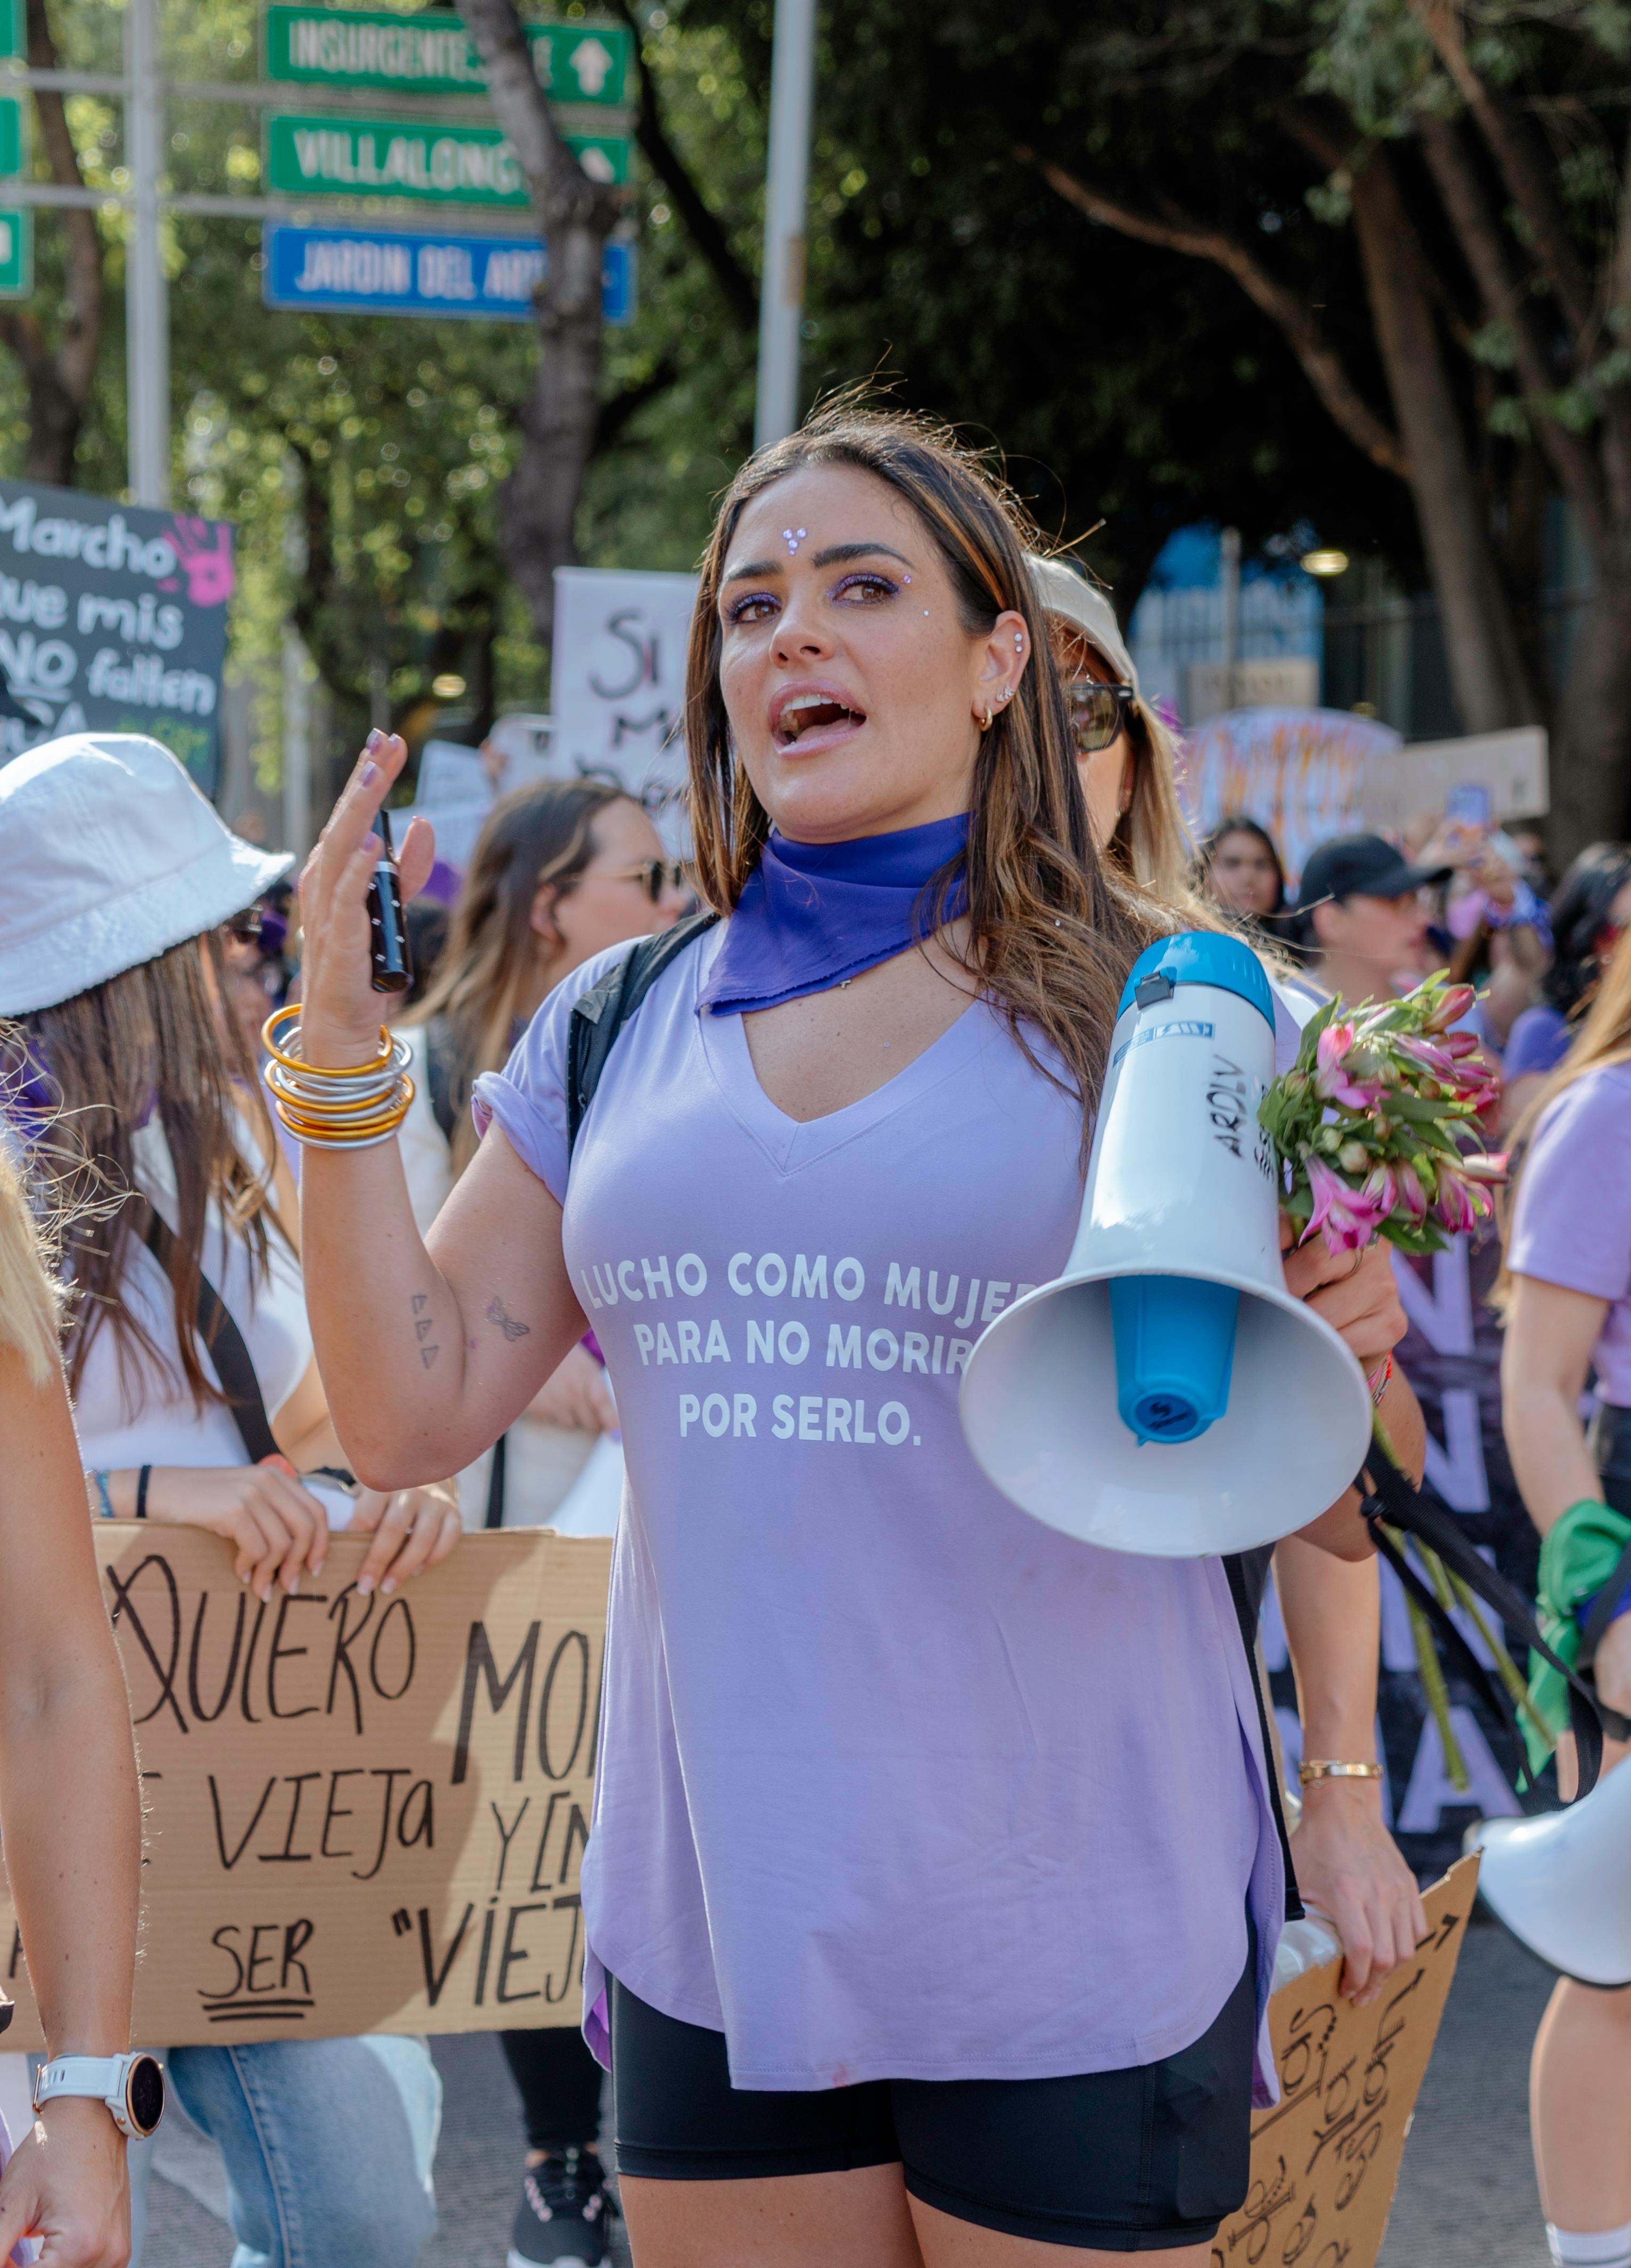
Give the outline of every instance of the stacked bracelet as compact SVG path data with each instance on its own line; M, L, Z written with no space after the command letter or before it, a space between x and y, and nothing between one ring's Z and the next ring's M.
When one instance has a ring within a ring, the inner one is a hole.
M394 1137L413 1100L416 1087L406 1073L410 1057L406 1045L381 1027L379 1055L362 1065L343 1068L310 1065L299 1058L299 1007L292 1005L276 1012L264 1025L262 1037L270 1059L264 1074L276 1114L288 1134L305 1146L356 1149L375 1145Z

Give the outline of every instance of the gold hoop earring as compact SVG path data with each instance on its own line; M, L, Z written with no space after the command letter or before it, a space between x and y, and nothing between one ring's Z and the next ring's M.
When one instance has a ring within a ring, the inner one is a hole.
M990 729L993 720L993 710L988 703L985 708L978 720L978 728L981 734L985 734Z

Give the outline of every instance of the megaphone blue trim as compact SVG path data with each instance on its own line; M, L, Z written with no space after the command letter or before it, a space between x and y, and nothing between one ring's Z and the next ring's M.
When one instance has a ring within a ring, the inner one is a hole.
M1256 1007L1273 1028L1274 1020L1272 997L1267 977L1254 954L1238 939L1222 932L1185 932L1158 940L1140 955L1131 969L1118 1007L1118 1020L1133 1005L1146 1005L1140 990L1150 979L1166 978L1167 990L1158 997L1166 998L1181 983L1200 983L1231 992Z

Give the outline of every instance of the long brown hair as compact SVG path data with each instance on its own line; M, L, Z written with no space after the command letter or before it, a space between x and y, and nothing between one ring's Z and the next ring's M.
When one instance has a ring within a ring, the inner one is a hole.
M14 1349L20 1354L26 1376L34 1386L43 1386L57 1362L57 1336L63 1304L48 1229L32 1205L21 1168L21 1138L7 1121L20 1115L10 1080L0 1077L0 1349ZM0 1025L0 1063L21 1060L21 1042L12 1028Z
M1631 1063L1631 939L1629 932L1618 944L1591 1005L1565 1058L1542 1086L1515 1130L1510 1150L1512 1172L1501 1204L1504 1244L1509 1243L1509 1231L1526 1152L1540 1119L1559 1096L1587 1073ZM1494 1297L1502 1305L1509 1291L1509 1274L1504 1263Z
M477 1146L476 1130L466 1104L476 1076L500 1067L510 1052L520 999L533 967L538 941L531 927L532 907L541 884L567 887L594 856L593 821L601 811L628 796L625 789L612 780L590 778L542 782L517 791L497 806L482 828L434 979L424 1000L402 1021L421 1024L442 1016L449 1027L454 1126L452 1145L455 1169L461 1173Z
M1089 836L1060 683L1023 553L1038 540L1022 506L986 463L940 423L897 413L871 411L843 397L814 413L801 431L749 458L726 492L703 563L689 649L686 710L696 862L701 892L721 912L734 909L767 840L770 821L734 753L720 680L721 635L717 600L727 554L745 505L781 476L819 464L842 465L873 475L910 504L946 563L965 632L982 637L1003 611L1019 613L1030 632L1031 658L1015 697L980 738L973 777L965 872L968 936L963 959L1034 1061L1027 1028L1038 1032L1061 1060L1089 1112L1096 1101L1121 989L1130 965L1147 944L1174 929L1173 917L1134 880L1096 857ZM943 909L950 876L937 892Z
M18 1066L51 1117L50 1139L37 1145L32 1162L48 1203L56 1195L77 1213L66 1237L75 1301L67 1341L70 1387L77 1387L90 1345L104 1324L115 1333L122 1376L129 1385L138 1355L173 1374L174 1356L197 1406L222 1397L202 1367L195 1327L208 1209L212 1200L247 1243L256 1278L266 1270L269 1226L277 1226L269 1182L277 1148L256 1068L234 1018L224 1007L224 972L218 937L211 931L58 1005L18 1019L26 1061ZM133 1135L151 1118L163 1129L175 1174L177 1216L169 1275L175 1316L175 1346L162 1350L120 1295L136 1209L129 1201L86 1212L77 1200L87 1182L124 1192L135 1190ZM248 1117L266 1164L255 1166L239 1145L238 1115Z

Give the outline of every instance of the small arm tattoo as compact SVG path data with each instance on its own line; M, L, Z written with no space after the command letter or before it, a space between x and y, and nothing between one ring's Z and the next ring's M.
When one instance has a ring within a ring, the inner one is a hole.
M530 1334L530 1327L510 1316L501 1299L495 1297L489 1304L484 1312L487 1319L498 1326L507 1341L513 1342Z
M439 1344L424 1344L430 1333L435 1327L434 1319L422 1313L430 1305L430 1294L416 1293L410 1297L410 1310L415 1319L414 1325L422 1366L427 1372L432 1367L439 1353Z

